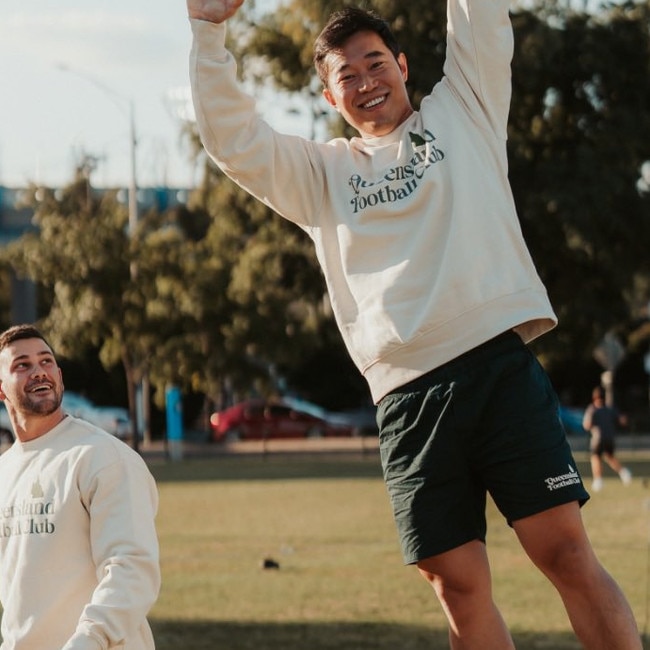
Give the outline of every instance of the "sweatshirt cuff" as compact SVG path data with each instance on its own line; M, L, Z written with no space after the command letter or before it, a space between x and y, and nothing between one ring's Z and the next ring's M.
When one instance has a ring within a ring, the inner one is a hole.
M216 55L222 55L225 50L226 23L214 23L202 20L190 18L190 23L194 39L194 45L197 49L201 57L210 57Z

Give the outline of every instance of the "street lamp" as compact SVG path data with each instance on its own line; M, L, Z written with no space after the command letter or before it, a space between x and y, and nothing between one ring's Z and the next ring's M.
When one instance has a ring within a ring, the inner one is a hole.
M102 82L93 76L64 64L60 63L56 67L61 70L75 75L90 83L109 96L119 109L127 114L129 122L130 166L130 176L128 192L128 216L129 234L134 235L138 220L137 183L137 165L136 158L137 140L136 133L134 104L133 100L125 97ZM125 105L128 106L128 110L125 111Z
M137 168L136 155L137 141L136 132L134 103L132 99L125 97L90 74L60 63L56 66L61 70L75 75L90 83L109 96L119 109L127 114L129 122L130 163L130 178L128 192L128 232L130 237L134 237L138 221L137 178L136 170ZM135 428L133 446L137 451L139 444L139 438L141 431L149 435L149 412L147 396L148 390L148 377L145 371L141 380L135 387ZM134 261L130 266L130 273L133 280L137 274L137 268ZM124 111L126 105L129 109Z

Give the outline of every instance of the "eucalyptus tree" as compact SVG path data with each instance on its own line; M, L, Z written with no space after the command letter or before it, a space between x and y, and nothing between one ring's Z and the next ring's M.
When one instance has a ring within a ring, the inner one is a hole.
M41 323L59 354L71 359L82 358L89 349L97 349L106 369L122 363L129 388L129 404L133 423L135 384L140 378L142 353L139 336L142 323L142 296L133 283L130 271L130 242L126 231L127 213L114 192L99 195L93 191L86 176L79 172L74 181L65 188L56 191L34 186L30 192L36 230L27 232L3 251L3 259L10 264L16 273L34 281L46 295L44 302L49 308Z
M254 390L266 394L279 390L281 377L298 365L322 344L321 330L332 321L324 300L324 284L310 240L298 227L285 221L213 168L208 168L202 187L195 193L189 205L190 212L210 214L212 220L205 235L196 245L191 268L186 268L187 289L201 333L195 342L205 368L203 391L217 399L227 399Z
M514 15L517 53L513 69L514 89L510 125L511 176L524 231L562 323L555 334L541 340L539 346L549 364L570 373L570 367L587 363L599 339L608 331L615 331L624 342L648 299L650 220L649 204L636 191L639 169L650 148L650 3L625 3L604 6L591 13L571 11L566 5L542 4Z

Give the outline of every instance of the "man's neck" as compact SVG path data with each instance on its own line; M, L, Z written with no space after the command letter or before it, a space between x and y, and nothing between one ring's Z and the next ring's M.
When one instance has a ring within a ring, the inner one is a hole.
M45 416L40 414L16 415L12 418L12 423L17 440L21 442L28 442L36 439L46 434L59 424L66 416L66 415L60 407L54 412Z

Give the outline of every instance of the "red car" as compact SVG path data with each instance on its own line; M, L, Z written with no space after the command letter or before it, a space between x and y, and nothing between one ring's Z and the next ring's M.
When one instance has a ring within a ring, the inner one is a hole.
M354 432L354 427L329 423L325 420L295 409L279 401L249 400L212 414L210 419L213 441L230 441L252 439L318 437L328 436L351 436Z

